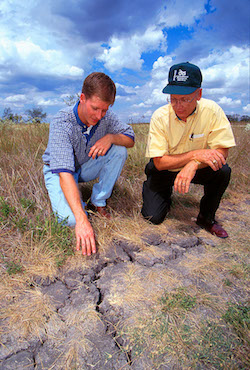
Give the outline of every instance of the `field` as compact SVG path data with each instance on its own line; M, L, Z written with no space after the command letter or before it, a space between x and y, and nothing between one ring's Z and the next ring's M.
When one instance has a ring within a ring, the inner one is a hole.
M74 230L60 225L52 214L42 175L43 166L41 157L46 147L48 138L48 124L20 125L1 124L0 129L0 294L1 298L0 311L0 369L178 369L246 369L250 368L249 353L249 208L250 200L248 191L249 167L249 132L246 125L233 125L237 146L231 149L228 161L232 169L232 179L216 215L231 237L221 240L198 228L195 223L202 191L201 186L193 186L187 195L174 194L171 212L161 226L154 226L142 219L140 214L142 184L145 178L144 169L146 162L144 155L148 129L148 124L137 124L133 126L136 134L136 146L129 151L129 157L108 203L113 216L110 221L91 215L91 221L95 231L98 248L98 255L87 258L75 251ZM92 184L81 184L80 188L84 201L90 197Z

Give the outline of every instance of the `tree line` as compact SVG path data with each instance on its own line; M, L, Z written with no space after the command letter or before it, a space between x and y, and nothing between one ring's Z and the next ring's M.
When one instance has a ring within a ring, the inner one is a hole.
M13 111L9 107L4 109L3 114L1 120L3 122L10 122L15 124L26 123L43 123L47 116L47 113L42 111L44 110L40 107L34 107L25 111L25 116L23 117L22 115L15 113L11 112ZM230 122L250 122L250 116L246 115L232 114L234 115L227 115L227 119L228 118ZM72 105L73 100L76 98L72 96L68 98L68 100L64 102L68 105ZM134 122L129 122L132 123Z
M10 122L15 124L26 123L43 123L47 116L47 112L43 112L43 109L39 107L35 107L31 109L26 110L25 112L25 116L15 113L13 113L12 109L8 107L4 109L3 114L1 120L3 122Z
M231 115L227 115L228 120L231 122L250 122L250 116L246 115L239 116L241 115L238 114L235 114Z

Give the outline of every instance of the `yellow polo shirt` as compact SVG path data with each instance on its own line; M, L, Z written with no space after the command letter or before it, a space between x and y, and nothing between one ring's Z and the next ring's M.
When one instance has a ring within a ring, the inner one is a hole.
M236 145L230 123L221 107L214 101L202 98L197 103L197 107L193 114L188 117L186 122L179 119L172 108L171 104L166 105L156 110L152 116L150 123L148 141L146 151L146 156L151 158L185 153L193 150L204 149L230 148Z

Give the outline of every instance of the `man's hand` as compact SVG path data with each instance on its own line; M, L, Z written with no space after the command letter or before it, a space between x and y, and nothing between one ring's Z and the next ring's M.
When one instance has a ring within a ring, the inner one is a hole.
M134 146L134 139L123 134L107 134L96 142L91 148L89 153L88 156L93 158L94 159L98 156L104 156L110 148L112 144L120 146L123 146L127 148L130 148Z
M75 227L76 241L76 250L79 251L81 247L82 249L82 254L84 255L88 254L86 255L90 256L92 252L94 255L96 252L96 247L94 233L93 229L89 221L85 220L84 222L77 222Z
M174 190L184 194L188 192L189 191L189 187L192 180L195 175L197 168L198 170L198 164L194 161L192 161L185 165L185 166L178 174L176 177L174 184Z
M75 229L76 239L76 249L78 252L82 246L82 255L91 255L91 253L96 253L96 248L94 235L94 231L82 206L81 201L79 190L74 178L72 174L65 172L61 172L59 175L60 181L60 185L67 201L75 217L76 223Z
M202 163L201 168L205 168L203 167L209 166L215 171L219 170L226 162L226 159L228 155L228 148L219 148L215 149L203 149L195 150L188 152L180 154L172 155L174 154L168 155L164 155L161 157L153 157L155 167L160 171L163 170L173 170L181 168L185 166L193 160L197 160Z
M195 158L186 164L178 174L176 177L174 184L174 190L184 194L188 192L190 184L195 175L196 172L199 166L195 160L201 162L200 168L204 168L209 166L215 171L219 170L226 163L226 159L228 154L228 149L224 148L214 149L216 150L209 149L195 150Z
M215 171L219 170L222 166L226 164L226 158L225 160L226 155L224 155L223 156L225 150L227 153L227 149L201 149L203 150L199 150L195 151L195 159L209 166ZM222 152L221 151L223 151L223 155Z
M98 156L104 156L106 153L110 148L113 142L112 137L114 135L110 134L107 134L96 142L91 148L89 153L88 156L93 158L94 159Z

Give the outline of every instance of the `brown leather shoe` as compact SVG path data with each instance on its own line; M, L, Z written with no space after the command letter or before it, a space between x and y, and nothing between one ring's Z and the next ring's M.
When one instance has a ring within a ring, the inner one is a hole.
M89 210L93 212L98 214L99 215L108 219L112 218L111 217L111 215L108 211L106 206L101 207L93 205L91 202L89 202L88 207Z
M99 215L108 219L111 219L111 215L108 211L106 206L102 207L97 207L99 206L95 207L96 211Z
M214 235L221 238L227 238L228 236L227 232L215 221L214 222L210 224L205 222L198 217L196 223L202 228L203 228L209 232L213 235Z

